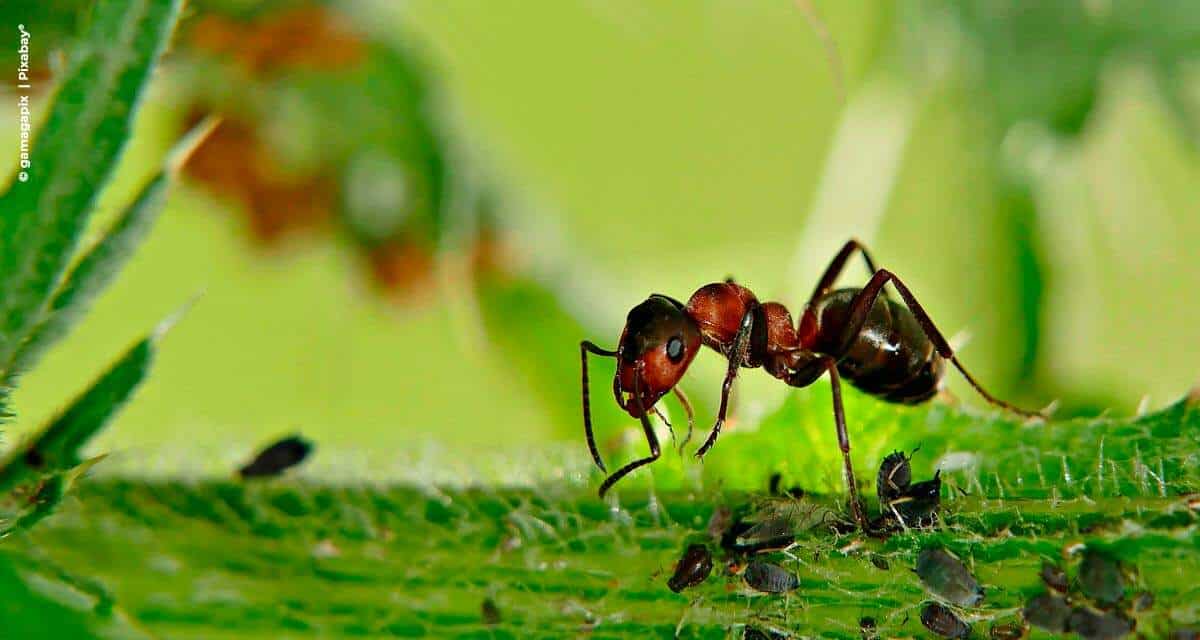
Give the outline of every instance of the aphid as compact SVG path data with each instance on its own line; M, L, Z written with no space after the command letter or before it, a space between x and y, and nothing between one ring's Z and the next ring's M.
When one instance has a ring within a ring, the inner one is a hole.
M1039 574L1043 582L1051 589L1060 593L1067 593L1069 586L1069 582L1066 572L1059 566L1044 560Z
M743 578L748 585L756 590L768 593L783 593L799 588L799 580L794 574L775 564L763 561L756 560L749 563L743 574Z
M489 626L499 624L502 620L501 614L495 602L490 598L485 598L481 604L481 617L484 624Z
M674 574L668 581L669 588L676 593L704 582L710 574L713 567L712 555L707 546L702 544L691 544L686 550L676 567Z
M768 535L766 530L760 528L761 523L748 522L740 519L733 523L721 538L721 547L730 553L741 554L750 554L768 550L786 548L794 542L795 537L790 531L779 529L773 537Z
M768 488L769 494L773 496L786 496L798 499L804 497L806 491L799 486L795 486L785 489L781 488L782 477L782 473L776 472L769 477Z
M885 505L898 498L908 489L911 483L911 471L910 458L900 451L896 451L884 458L881 464L877 476L877 493L880 504Z
M1141 591L1133 599L1133 611L1146 611L1153 607L1155 600L1154 595L1148 591Z
M1071 612L1068 622L1068 629L1085 640L1110 640L1123 637L1132 632L1134 627L1133 621L1113 613L1105 613L1082 607L1077 607Z
M1079 586L1083 593L1102 606L1111 606L1121 601L1125 594L1125 582L1119 562L1105 553L1094 549L1086 549L1084 553L1078 576Z
M1014 623L1008 623L999 625L993 624L989 631L989 637L993 640L1019 640L1025 637L1028 629L1022 625Z
M783 549L789 547L795 539L792 519L786 513L776 513L750 527L737 536L735 543L736 547L746 549L752 549L756 552Z
M940 491L941 487L940 470L937 470L933 479L913 484L900 496L888 504L888 511L883 515L893 517L898 514L904 525L909 527L928 526L934 523L940 502Z
M965 638L970 635L971 627L961 620L954 612L942 605L935 602L928 602L921 611L921 622L927 629L944 638Z
M648 456L629 463L612 473L599 487L601 497L625 475L660 458L660 446L648 416L660 399L672 390L690 415L690 405L676 385L704 344L728 359L716 423L695 455L702 458L715 443L727 418L730 393L739 369L760 367L792 387L806 387L827 373L831 380L834 419L843 460L843 473L855 522L865 531L868 525L851 464L849 440L841 397L841 378L885 401L915 405L935 396L949 361L988 402L1026 416L1039 416L993 397L966 371L943 336L905 284L887 270L877 269L861 243L850 239L830 262L796 324L782 303L760 303L750 290L731 281L703 285L685 304L661 294L654 294L630 310L616 350L606 350L586 340L579 343L582 365L582 401L586 439L596 466L607 471L595 443L591 422L587 370L587 354L617 358L612 392L619 406L633 418L640 419L650 452ZM861 253L873 275L865 287L832 290L836 280L855 251ZM893 301L883 289L890 282L904 303Z
M863 640L873 640L878 638L876 621L873 617L865 616L859 619L860 630Z
M311 443L298 436L292 436L280 440L263 449L251 462L241 468L239 472L242 478L275 476L303 461L309 454L313 447Z
M1071 610L1065 599L1052 593L1043 593L1029 600L1023 610L1023 616L1029 624L1044 630L1055 633L1060 633L1066 631L1068 620L1071 614Z
M877 554L872 554L870 558L873 565L877 568L881 570L889 570L890 566L886 559L882 556Z
M743 640L784 640L787 636L768 630L762 630L748 625L744 628L743 635Z
M938 549L925 549L918 555L915 572L929 591L948 602L961 606L974 606L983 600L984 590L959 559L940 548Z

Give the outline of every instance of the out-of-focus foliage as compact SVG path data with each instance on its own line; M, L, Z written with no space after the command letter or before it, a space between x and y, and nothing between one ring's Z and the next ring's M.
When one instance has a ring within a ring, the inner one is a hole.
M21 377L51 345L62 338L119 270L163 205L168 169L154 177L91 247L77 251L101 191L108 183L130 134L134 113L152 71L172 34L179 9L178 2L111 2L97 8L86 35L76 43L68 70L45 123L35 136L28 174L13 178L0 199L0 417L6 417L6 401ZM145 376L158 332L139 344L50 423L0 460L0 537L31 526L54 510L75 477L87 469L80 451L123 405Z
M381 291L401 294L428 287L436 248L445 239L449 203L448 144L444 141L428 70L411 47L373 40L334 7L318 3L270 3L252 8L218 2L199 2L194 16L185 23L175 66L176 99L194 114L218 113L225 120L185 167L189 175L232 203L248 220L248 226L257 242L276 245L293 232L307 229L344 236L361 256L369 274Z

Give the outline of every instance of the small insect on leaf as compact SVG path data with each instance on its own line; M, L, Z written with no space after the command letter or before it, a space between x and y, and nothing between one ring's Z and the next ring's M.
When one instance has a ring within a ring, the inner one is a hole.
M1141 591L1133 599L1133 610L1139 612L1148 610L1153 607L1155 600L1153 593L1146 591Z
M1049 593L1044 593L1029 600L1023 611L1024 618L1031 625L1050 632L1059 633L1066 631L1068 620L1071 614L1071 610L1065 599L1057 595Z
M485 625L493 626L498 624L503 620L499 609L495 602L490 598L485 598L481 604L481 619Z
M978 582L960 560L943 549L924 549L918 556L915 570L925 587L936 596L958 606L975 606L984 599L984 591Z
M1044 561L1039 574L1043 582L1051 589L1060 593L1067 593L1069 584L1066 572L1060 567L1049 562Z
M914 527L931 526L934 522L940 502L940 492L941 488L940 471L937 471L933 479L912 484L898 497L888 503L889 510L894 509L894 513L885 513L885 516L899 514L905 526Z
M910 458L900 451L895 451L883 460L880 466L877 477L877 494L881 505L885 505L899 497L908 489L911 483L911 471Z
M1015 623L1008 623L1006 624L992 625L989 631L989 637L993 640L1019 640L1025 637L1027 633L1027 628L1023 625Z
M937 635L946 638L967 638L970 634L970 626L965 623L952 611L946 607L935 602L930 602L923 607L920 618L923 625Z
M861 635L864 640L870 640L878 638L876 621L873 617L865 616L859 619L859 623Z
M674 574L668 581L669 588L674 592L679 593L684 589L699 585L707 579L713 567L711 552L705 544L692 544L686 550L676 567Z
M307 458L313 447L312 443L297 436L292 436L280 440L265 448L249 463L240 469L239 474L244 478L277 476L287 469L297 465Z
M746 583L753 589L767 593L784 593L799 588L799 580L794 574L773 563L757 560L752 562L746 567L743 577Z
M1125 583L1120 564L1116 559L1103 552L1089 548L1084 553L1078 576L1079 585L1084 594L1102 606L1111 606L1121 601L1125 594Z
M1085 640L1112 640L1126 636L1133 631L1134 622L1115 613L1105 613L1082 607L1076 607L1071 613L1068 622L1068 626L1070 630Z
M747 625L744 629L742 638L745 640L783 640L787 637L773 631L760 629Z

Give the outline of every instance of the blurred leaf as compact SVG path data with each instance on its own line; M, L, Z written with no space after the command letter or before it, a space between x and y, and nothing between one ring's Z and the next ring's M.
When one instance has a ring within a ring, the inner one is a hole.
M83 255L66 276L54 295L41 320L18 350L9 376L32 367L46 349L65 335L73 324L87 312L93 300L109 285L150 230L162 209L170 186L180 164L214 127L211 119L199 125L180 140L168 154L165 168L149 181L134 200L109 227L101 238Z
M81 450L108 422L121 408L144 378L154 355L159 331L135 345L99 379L25 445L13 450L6 461L0 465L0 490L9 490L42 474L69 470L81 463Z
M4 638L90 638L97 637L88 624L89 614L74 609L34 591L16 568L24 563L19 556L4 551L0 556L0 618L3 622Z
M59 90L48 117L32 148L29 183L15 181L0 199L0 321L0 375L10 379L13 358L40 317L73 254L99 192L110 177L129 134L136 105L149 78L150 71L171 35L180 1L130 0L98 2L88 34L75 51L70 70Z

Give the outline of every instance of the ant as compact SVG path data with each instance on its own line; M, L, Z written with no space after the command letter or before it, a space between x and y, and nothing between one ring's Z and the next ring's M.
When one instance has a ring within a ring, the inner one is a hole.
M685 394L676 386L703 344L728 358L717 419L695 457L702 458L715 442L726 419L729 396L739 369L760 367L792 387L806 387L828 372L832 386L833 410L853 516L861 529L869 527L855 482L841 393L842 377L861 390L891 403L918 404L935 396L949 360L980 395L990 403L1026 417L1042 417L1041 413L1023 410L991 395L962 366L950 345L905 284L889 270L877 269L866 247L851 238L830 262L796 325L785 306L777 302L760 303L750 290L729 280L703 286L684 304L663 294L654 294L630 310L616 350L603 349L586 340L581 342L583 415L588 447L597 466L607 472L595 443L591 424L587 366L587 353L618 359L612 389L618 405L632 417L640 419L651 454L628 464L611 474L598 489L601 497L622 477L660 457L660 446L647 414L661 398L672 390L683 406L689 419L689 439L693 413ZM873 275L864 288L831 289L851 256L858 250ZM884 288L890 282L904 302L891 301Z

